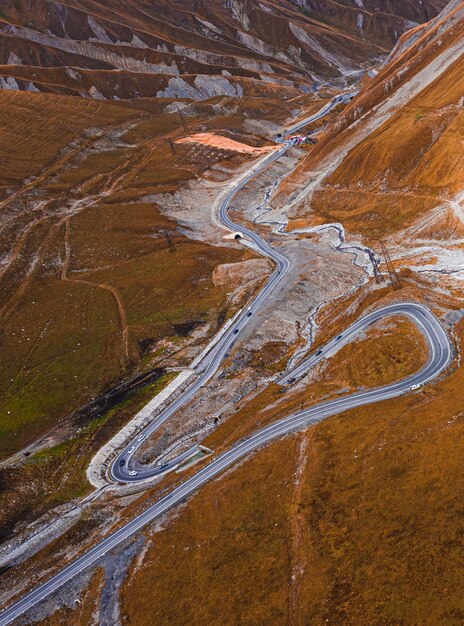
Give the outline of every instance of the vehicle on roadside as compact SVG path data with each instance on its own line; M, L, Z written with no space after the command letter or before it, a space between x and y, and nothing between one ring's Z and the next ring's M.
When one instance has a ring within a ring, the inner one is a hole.
M421 386L421 384L415 384L410 387L410 390L416 390L420 388Z

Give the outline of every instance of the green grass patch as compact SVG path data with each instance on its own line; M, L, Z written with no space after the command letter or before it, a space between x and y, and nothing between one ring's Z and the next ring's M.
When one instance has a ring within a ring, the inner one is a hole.
M43 490L41 496L44 507L49 508L65 503L73 499L83 496L91 490L86 477L86 470L91 459L97 450L103 445L152 398L158 393L172 380L179 374L175 373L166 373L152 383L139 390L132 396L121 402L90 422L76 437L31 456L21 470L21 479L31 483L40 482ZM43 482L45 477L50 477L50 481Z
M79 434L79 436L67 442L64 442L53 447L39 452L31 457L28 462L31 463L38 461L63 458L71 451L78 448L82 445L89 436L93 436L98 430L102 426L119 413L127 409L136 412L151 398L158 394L172 380L177 376L176 372L164 374L154 382L147 385L138 391L132 396L124 400L113 407L97 418L91 421ZM139 408L136 407L140 404Z

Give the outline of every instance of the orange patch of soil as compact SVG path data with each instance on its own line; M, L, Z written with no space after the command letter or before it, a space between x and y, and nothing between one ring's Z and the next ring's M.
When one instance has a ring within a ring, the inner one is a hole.
M231 139L223 136L210 133L199 133L194 135L177 140L176 143L199 143L210 146L213 148L247 154L258 155L266 153L276 149L274 146L254 147Z

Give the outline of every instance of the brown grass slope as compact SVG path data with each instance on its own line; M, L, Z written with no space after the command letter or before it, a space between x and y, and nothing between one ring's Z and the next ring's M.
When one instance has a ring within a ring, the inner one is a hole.
M306 433L270 446L214 484L205 487L169 525L165 531L157 533L141 567L125 584L122 608L130 624L176 623L183 620L195 624L208 621L220 624L258 623L335 624L462 623L461 528L463 485L460 469L464 433L460 400L463 373L462 366L448 380L423 393L356 410L323 422ZM347 367L346 355L339 354L326 376L355 386L359 376ZM408 362L415 339L406 328L401 340L393 334L399 359ZM366 351L382 350L383 334L363 344ZM317 384L307 390L317 391Z
M190 320L212 325L214 331L217 317L226 305L226 288L213 285L211 278L214 267L223 262L241 259L241 251L207 245L176 232L177 224L161 214L157 205L142 199L151 193L173 191L184 181L194 178L217 160L220 150L207 150L193 158L191 148L179 148L174 157L165 139L166 133L178 131L179 116L142 113L116 105L65 97L2 91L0 97L2 116L9 121L0 134L1 207L0 338L3 355L0 376L3 413L1 455L30 440L109 384L138 367L147 367L143 345L154 345L163 337L176 335L175 326ZM176 247L175 255L169 252L162 230L170 231ZM220 158L234 167L234 152L230 152ZM241 155L235 165L243 162Z
M303 190L314 171L323 171L325 165L328 172L308 198L293 208L292 216L301 218L309 214L314 222L341 221L349 230L372 238L385 237L412 223L426 211L454 197L464 186L461 141L463 118L463 96L464 92L462 35L464 26L464 3L454 3L407 45L392 56L391 61L364 87L359 96L332 127L295 174L287 180L283 193ZM340 155L345 155L333 171L329 164ZM445 66L448 57L455 61Z
M0 112L4 122L0 134L0 403L2 407L0 456L2 460L38 440L48 449L41 454L13 459L17 466L0 469L2 509L0 535L7 536L19 522L30 521L51 507L89 491L84 471L95 452L170 379L163 375L156 389L149 383L130 403L112 401L96 414L88 404L139 374L154 372L168 365L186 365L238 306L230 304L230 285L213 281L215 268L251 257L234 243L222 244L220 232L211 225L211 205L222 184L267 144L266 125L281 124L295 107L313 110L321 105L301 93L292 102L244 96L234 103L228 97L205 100L184 116L191 136L202 134L213 139L227 128L227 148L197 142L176 143L186 135L177 112L166 113L156 99L140 99L135 106L59 95L0 90ZM180 209L196 200L188 185L196 186L204 195L194 219L185 214L177 220L164 214L175 193L183 194ZM247 118L262 120L263 135L250 135ZM199 222L210 244L204 243L194 229ZM176 250L170 253L164 233L169 233ZM173 155L168 139L176 146Z
M464 443L462 396L464 369L458 360L454 370L444 379L415 394L363 408L327 420L304 434L265 449L214 485L207 486L156 539L145 564L127 583L123 595L123 609L130 624L141 623L156 611L156 619L168 623L184 619L190 623L209 621L221 624L259 623L296 624L461 624L464 618L462 560L462 505L464 486L460 464ZM398 99L396 110L358 141L312 196L309 221L340 221L352 232L361 233L368 239L392 234L463 189L460 137L462 133L462 55L456 54L445 71L438 71L411 99ZM424 347L407 324L346 348L304 392L283 397L271 388L217 430L208 442L215 447L231 443L264 423L341 389L377 384L412 371L424 357ZM345 146L364 123L369 130L369 117L352 126L371 107L380 108L385 100L406 88L446 50L462 50L462 3L456 3L414 41L379 73L340 123L315 150L295 178L302 189L306 169L313 168ZM419 281L414 287L411 275L404 271L405 289L399 297L425 299L436 307L461 308L461 301L445 297L443 292ZM464 341L463 322L454 327L459 353ZM198 609L194 588L201 589L202 605ZM177 601L176 587L182 588L182 606Z

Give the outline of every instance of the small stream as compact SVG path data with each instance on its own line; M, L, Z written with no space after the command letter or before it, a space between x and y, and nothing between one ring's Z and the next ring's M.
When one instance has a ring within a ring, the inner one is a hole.
M373 262L380 264L381 258L371 249L358 243L346 244L346 233L342 224L334 223L286 231L288 222L267 221L262 218L268 213L272 212L273 208L269 206L269 201L278 188L284 178L288 176L291 172L282 175L266 188L262 202L255 208L257 214L251 222L270 226L273 233L285 237L300 234L311 234L322 233L335 234L335 239L330 237L330 245L340 253L351 255L353 264L363 270L363 277L345 294L348 295L356 291L374 275L374 269ZM287 364L287 371L293 368L302 355L306 353L313 344L318 327L316 318L321 308L330 302L326 301L318 304L309 314L306 327L302 331L306 344L296 351Z

